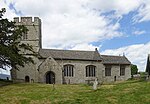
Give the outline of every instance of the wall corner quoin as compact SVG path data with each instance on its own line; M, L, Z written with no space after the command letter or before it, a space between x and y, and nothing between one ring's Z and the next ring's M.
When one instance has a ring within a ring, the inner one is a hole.
M19 23L19 17L14 17L14 21L15 23Z
M41 24L41 19L38 17L34 17L34 24L38 24L37 25Z

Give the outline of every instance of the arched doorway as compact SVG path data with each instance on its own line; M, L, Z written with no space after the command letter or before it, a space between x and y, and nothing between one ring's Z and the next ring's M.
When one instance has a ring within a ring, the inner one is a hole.
M29 76L25 76L25 82L29 82L30 80Z
M55 82L55 76L54 72L50 71L46 73L46 83L49 84L54 84Z

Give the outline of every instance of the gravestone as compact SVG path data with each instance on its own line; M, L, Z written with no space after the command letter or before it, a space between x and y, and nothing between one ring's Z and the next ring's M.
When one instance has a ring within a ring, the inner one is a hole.
M95 80L93 84L93 90L97 90L98 81L97 80L99 79L95 78Z

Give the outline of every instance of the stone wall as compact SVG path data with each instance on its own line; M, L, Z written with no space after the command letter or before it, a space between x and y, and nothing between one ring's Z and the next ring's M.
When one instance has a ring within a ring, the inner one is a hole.
M123 81L128 79L131 78L131 74L130 65L126 65L125 71L125 75L124 76L120 76L120 66L118 65L112 65L111 72L111 76L105 76L105 66L101 63L103 62L84 61L70 60L54 60L53 58L49 57L46 59L41 59L39 60L35 58L35 64L28 64L24 67L21 67L19 71L17 69L16 72L16 81L19 82L24 82L25 76L29 76L30 78L30 83L32 78L34 81L35 82L46 83L46 73L50 71L54 72L55 74L55 83L57 84L61 84L64 82L67 84L72 84L87 83L91 83L96 79L94 78L98 78L98 82L101 83L110 83L114 82L114 78L116 75L116 81ZM70 64L74 66L74 76L72 77L63 77L63 72L62 74L63 69L63 65L67 65L65 64ZM92 65L96 66L96 76L94 77L86 77L86 66L88 65Z
M25 64L25 67L21 67L20 65L19 70L13 69L11 73L12 77L14 82L25 82L25 76L29 76L30 80L30 82L38 82L38 69L37 71L38 67L37 63L39 63L39 60L36 58L32 56L35 63L36 64L28 63L30 64Z
M62 67L64 66L62 65L70 64L74 66L74 76L72 77L64 77L65 84L66 83L75 84L82 83L86 83L90 82L90 83L95 80L96 76L98 79L98 82L101 82L102 80L102 70L104 67L102 63L101 62L85 61L69 60L56 60L61 66ZM96 66L96 75L95 77L86 77L86 66L88 65L92 65Z
M32 45L33 48L35 52L38 52L41 47L41 20L37 17L31 18L33 17L24 17L18 18L20 17L15 17L14 20L16 26L20 25L24 25L29 31L27 33L27 39L20 39L21 43L23 43L27 44ZM24 82L25 80L25 76L29 76L30 80L31 82L31 80L35 82L38 82L38 76L39 74L37 70L38 68L39 63L39 59L35 58L36 57L26 55L26 57L33 57L35 64L29 63L31 64L25 64L25 67L19 67L19 70L13 69L12 69L11 73L13 80L13 81L20 82ZM31 53L26 50L22 50L22 53L24 54Z
M39 75L38 78L38 82L42 83L46 83L46 73L51 71L52 72L55 74L55 83L58 84L62 84L62 69L60 65L53 59L53 58L49 57L45 60L42 60L42 61L38 68Z
M116 77L116 81L124 81L130 78L131 78L131 72L130 65L126 65L125 70L125 75L124 76L120 76L120 65L112 65L111 72L111 76L105 76L105 68L104 70L103 79L104 83L110 83L115 81L115 75Z
M20 17L15 17L14 20L16 26L20 25L24 25L29 31L27 33L27 39L21 39L21 43L25 43L25 44L27 43L33 46L34 50L37 52L40 50L38 49L42 47L41 42L42 44L41 39L41 21L38 17L34 17L34 19L31 17L24 17L18 18Z

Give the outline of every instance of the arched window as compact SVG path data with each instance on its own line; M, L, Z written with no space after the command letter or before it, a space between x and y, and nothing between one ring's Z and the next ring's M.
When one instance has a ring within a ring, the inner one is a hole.
M29 76L25 76L25 82L29 82L30 80Z
M68 64L66 65L64 65L64 76L69 77L73 77L74 76L74 72L73 67L75 66Z
M92 65L88 65L87 67L86 65L86 77L95 77L96 73L96 69L95 71L96 67L97 66Z

